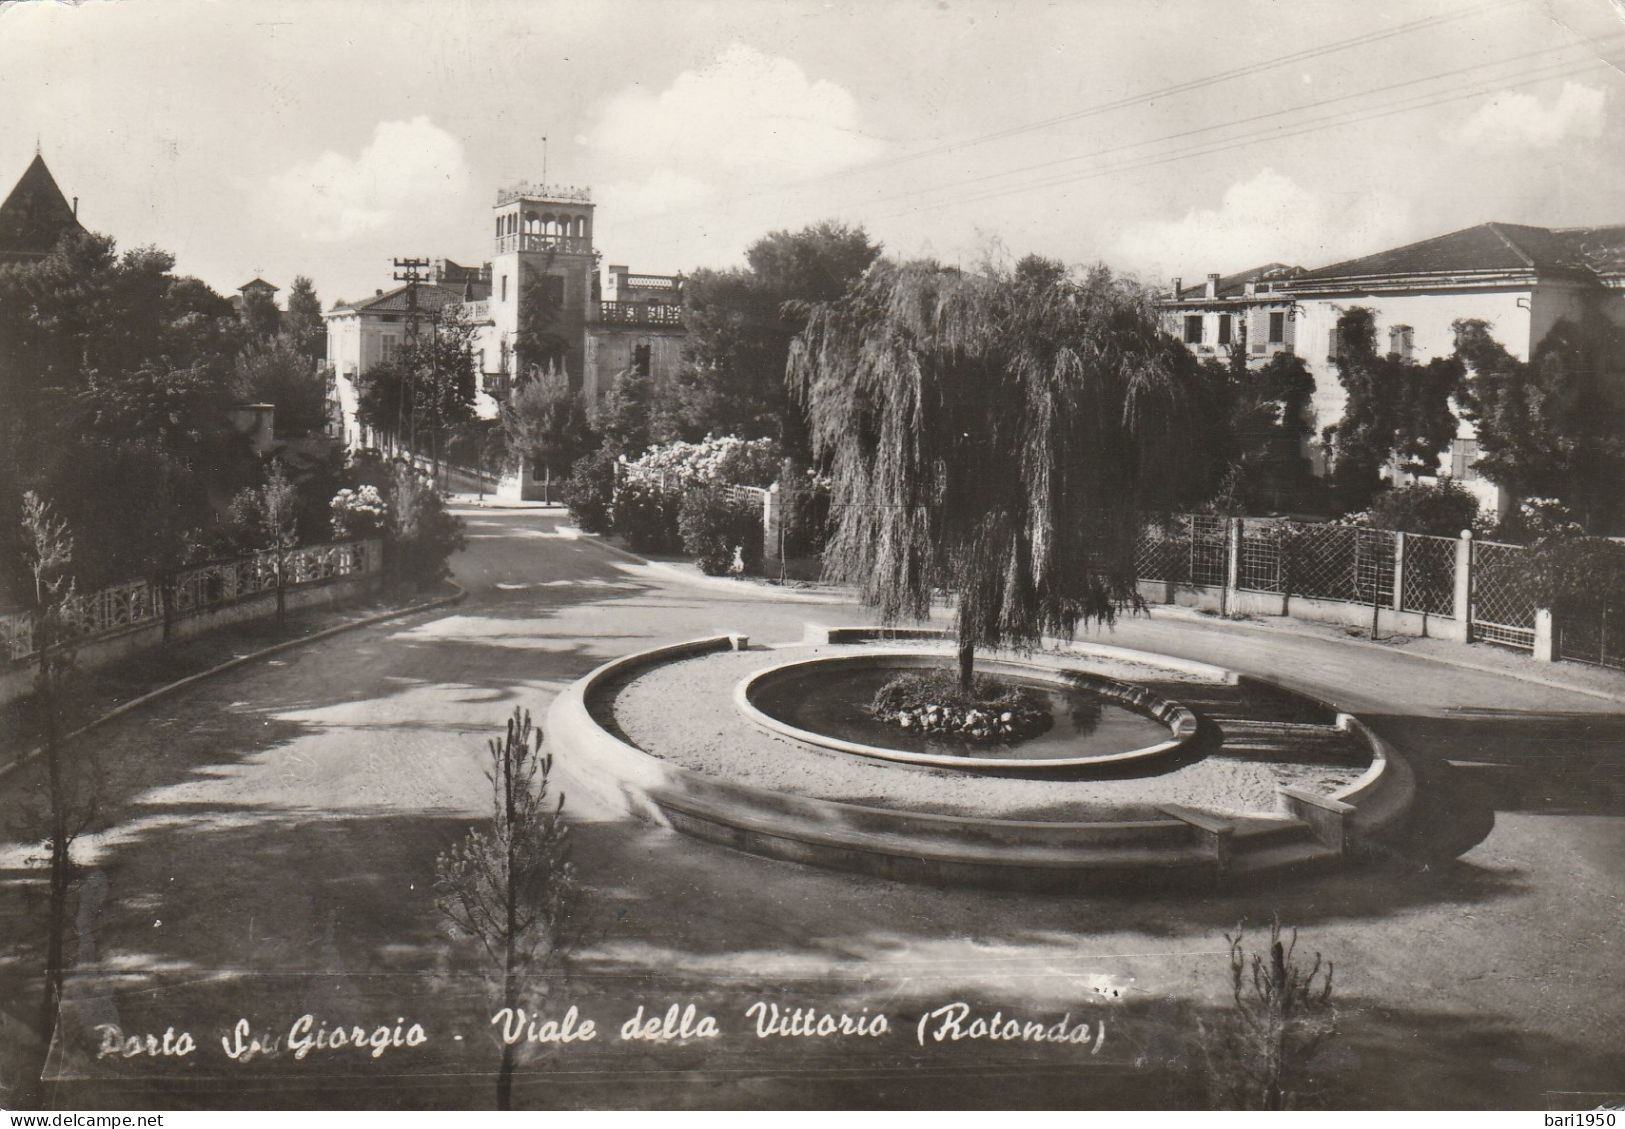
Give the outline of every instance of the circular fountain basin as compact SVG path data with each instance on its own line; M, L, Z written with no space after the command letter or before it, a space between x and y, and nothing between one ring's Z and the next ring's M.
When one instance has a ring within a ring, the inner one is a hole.
M1075 669L998 659L979 660L976 670L1037 692L1051 712L1054 724L1044 733L1009 744L978 742L953 735L915 733L871 716L867 707L880 686L904 670L949 668L953 659L935 651L871 651L858 655L813 658L773 666L742 681L735 691L735 706L756 725L788 738L841 752L906 763L980 771L1026 771L1111 766L1161 756L1183 746L1195 736L1198 721L1189 710L1144 688Z

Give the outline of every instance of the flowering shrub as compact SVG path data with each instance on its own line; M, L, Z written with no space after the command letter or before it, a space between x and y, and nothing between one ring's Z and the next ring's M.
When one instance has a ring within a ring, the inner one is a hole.
M333 535L340 539L365 538L375 536L383 529L387 514L385 500L374 485L363 485L356 489L343 488L331 499L330 508Z
M609 451L601 449L578 460L573 466L570 478L564 490L564 501L579 528L593 534L609 532L612 527L612 510L616 463Z
M616 487L613 506L613 526L615 533L625 538L633 551L663 553L678 552L683 543L678 528L678 515L681 496L665 489L657 483L626 477Z
M732 571L737 554L743 571L754 572L759 570L762 557L763 525L761 507L747 500L732 500L721 489L699 489L684 494L678 520L684 551L695 558L702 572L708 575L723 575Z
M446 510L443 497L427 475L409 464L403 462L396 465L390 488L386 534L386 559L396 580L417 589L427 588L450 575L449 556L465 546L462 521Z
M1521 543L1543 544L1584 536L1584 527L1573 519L1567 506L1556 498L1529 498L1522 502L1516 511L1509 513L1493 532L1494 538Z
M731 436L712 436L699 443L675 442L653 448L630 465L635 468L673 475L681 487L733 484L766 487L778 477L781 458L777 443L769 438L746 440Z
M781 494L784 510L783 555L788 558L816 556L822 553L829 537L832 500L832 481L809 467L804 476L787 484Z
M928 735L952 736L973 741L1010 743L1031 737L1048 730L1054 721L1041 699L1030 691L978 676L972 694L964 694L954 673L942 671L904 673L890 680L877 691L869 710L879 720L889 722L906 731Z

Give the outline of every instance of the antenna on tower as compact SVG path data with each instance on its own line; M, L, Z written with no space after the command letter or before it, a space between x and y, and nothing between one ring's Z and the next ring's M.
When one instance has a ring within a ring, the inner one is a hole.
M544 134L541 139L542 145L542 182L545 186L547 182L547 160L548 138Z

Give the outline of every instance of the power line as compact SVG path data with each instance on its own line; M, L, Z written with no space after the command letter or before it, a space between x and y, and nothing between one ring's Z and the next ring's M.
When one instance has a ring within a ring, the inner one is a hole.
M864 166L863 172L1044 129L1181 94L1376 42L1522 3L1526 0L1496 0L1490 3L1429 17L1247 65L1140 94L1128 96L1033 122L1014 126ZM832 173L816 179L825 179L850 173Z
M767 191L777 193L822 182L859 176L945 153L1011 137L1190 92L1256 74L1424 30L1477 15L1527 3L1529 0L1491 0L1491 2L1418 19L1404 24L1335 41L1141 93L1091 105L1060 114L876 161L856 168L847 168L780 183ZM760 198L761 192L664 211L639 222L725 207L731 202L742 202Z
M866 207L935 192L956 190L967 186L1078 161L1086 160L1289 115L1459 76L1470 72L1490 69L1581 46L1625 39L1625 33L1616 33L1596 40L1579 41L1554 49L1543 49L1406 80L1384 86L1328 98L1287 108L1269 111L1212 125L1193 128L1142 141L1129 142L1086 153L1070 155L956 181L943 183L862 202ZM1494 80L1498 85L1519 76L1512 75ZM1601 60L1587 59L1587 65Z
M885 219L951 206L981 202L1027 192L1224 152L1241 147L1262 139L1281 140L1347 125L1359 124L1405 112L1458 102L1502 89L1511 89L1554 78L1581 73L1595 67L1617 65L1617 60L1599 58L1578 62L1565 62L1522 74L1499 78L1489 85L1477 85L1472 89L1439 97L1436 92L1353 116L1337 113L1283 130L1269 129L1233 138L1146 157L1099 169L1040 180L917 206L868 218ZM1246 124L1244 119L1232 124Z

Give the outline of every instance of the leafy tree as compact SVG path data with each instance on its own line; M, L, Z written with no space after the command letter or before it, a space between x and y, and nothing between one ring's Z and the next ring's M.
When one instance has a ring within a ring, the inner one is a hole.
M303 352L292 334L280 334L257 347L246 349L238 356L230 388L235 398L244 403L268 402L275 406L275 429L280 435L299 436L323 433L327 423L326 382L309 356Z
M1144 292L1100 267L1074 278L1057 262L1028 257L1010 273L971 275L930 262L876 264L845 298L813 307L791 354L789 375L808 408L814 452L831 467L837 520L824 559L832 580L853 583L886 620L926 617L937 589L956 593L960 683L970 693L976 648L1037 645L1046 634L1071 634L1081 622L1110 622L1123 607L1137 607L1135 553L1144 511L1160 507L1183 487L1198 375L1189 353L1163 332Z
M498 473L509 458L507 434L501 420L473 419L458 426L448 444L451 457L465 467L471 468L476 472L480 497L484 496L487 478Z
M576 461L598 445L583 395L573 390L562 372L553 375L529 380L516 389L503 406L501 419L509 450L516 454L523 453L537 466L542 467L549 483L554 476L567 476Z
M588 533L609 533L614 525L613 512L616 472L616 456L605 446L577 460L572 470L571 477L564 490L564 500L579 528Z
M445 307L428 319L415 341L406 343L393 359L376 364L362 376L357 416L368 428L390 436L421 455L421 439L427 439L437 475L444 443L457 429L473 420L477 389L473 340L478 328L453 307Z
M563 312L563 279L526 263L520 281L519 318L513 342L513 353L517 366L515 384L539 377L548 372L564 369L569 350L569 340L561 331ZM551 264L551 252L546 262Z
M1457 482L1447 479L1436 484L1415 484L1381 491L1374 498L1366 517L1369 525L1374 528L1456 538L1462 530L1470 530L1480 524L1480 501L1472 492Z
M300 274L293 280L288 294L286 314L283 319L283 334L290 339L298 352L318 364L325 355L326 334L321 302L309 277Z
M1554 497L1569 507L1588 530L1606 534L1625 527L1621 483L1625 481L1625 402L1618 390L1625 375L1625 334L1601 317L1578 322L1561 318L1536 348L1531 362L1520 362L1490 335L1490 325L1480 320L1456 321L1456 355L1473 373L1462 397L1464 413L1474 422L1480 449L1477 470L1518 497Z
M277 336L281 329L282 311L277 307L273 298L269 293L256 287L244 293L243 300L242 318L251 342L262 346Z
M276 623L279 631L285 626L289 555L299 545L296 490L286 475L280 460L275 460L265 483L258 488L243 491L231 503L231 517L245 532L252 547L267 553L272 570L276 597Z
M808 449L804 423L785 393L784 375L792 341L805 325L806 304L830 302L840 298L877 258L881 249L862 229L826 221L795 232L775 230L747 249L745 269L695 271L684 284L684 320L688 331L684 370L656 412L676 434L660 434L657 439L683 438L692 441L711 434L777 438L787 451L804 459Z
M1338 321L1340 348L1336 363L1339 380L1348 394L1342 419L1326 431L1333 455L1332 480L1344 509L1361 509L1381 486L1381 469L1393 465L1428 476L1436 472L1438 455L1448 447L1458 426L1451 399L1461 387L1465 368L1457 357L1435 358L1424 365L1377 352L1374 313L1366 307L1353 307L1343 312Z
M126 579L140 570L164 573L185 562L199 530L212 522L211 497L226 496L260 474L245 441L230 424L225 411L234 400L227 381L246 334L230 303L198 280L173 276L173 257L155 248L137 248L120 255L107 237L79 233L65 238L44 261L0 268L0 404L6 432L0 446L0 494L33 487L61 498L66 519L76 528L96 530L81 546L76 564L80 580L93 586ZM8 497L0 508L15 513Z
M387 520L385 526L385 552L389 568L396 582L421 590L441 581L450 573L449 557L465 545L462 521L446 510L443 497L429 476L404 459L391 464L386 482Z
M0 514L9 515L0 532L0 550L14 587L27 583L16 569L21 492L30 488L59 500L73 527L97 531L83 542L76 564L80 581L93 587L124 579L152 562L140 516L151 516L159 473L168 480L165 497L179 505L178 526L207 525L210 493L225 495L258 475L245 445L224 416L230 398L225 383L244 330L229 302L195 279L174 277L172 256L149 247L118 254L111 239L75 232L41 261L0 267Z
M1209 360L1202 363L1206 403L1201 415L1210 425L1205 448L1212 463L1211 479L1222 483L1221 498L1213 500L1226 512L1257 512L1307 508L1314 493L1313 474L1302 447L1312 431L1308 411L1315 387L1314 378L1300 357L1280 352L1259 368L1248 367L1244 338L1231 351L1227 364Z
M555 803L549 794L553 755L544 752L542 731L533 729L529 713L516 707L503 738L489 741L492 818L490 831L473 830L437 857L435 886L438 907L453 932L478 941L495 974L500 1017L512 1020L520 1009L548 991L551 972L561 971L579 935L576 910L580 894L570 850L562 793ZM510 1110L518 1042L503 1037L497 1088L498 1109Z
M650 445L652 437L653 390L649 374L636 365L617 373L596 414L595 422L605 448L617 455L624 454L631 458L639 457Z

